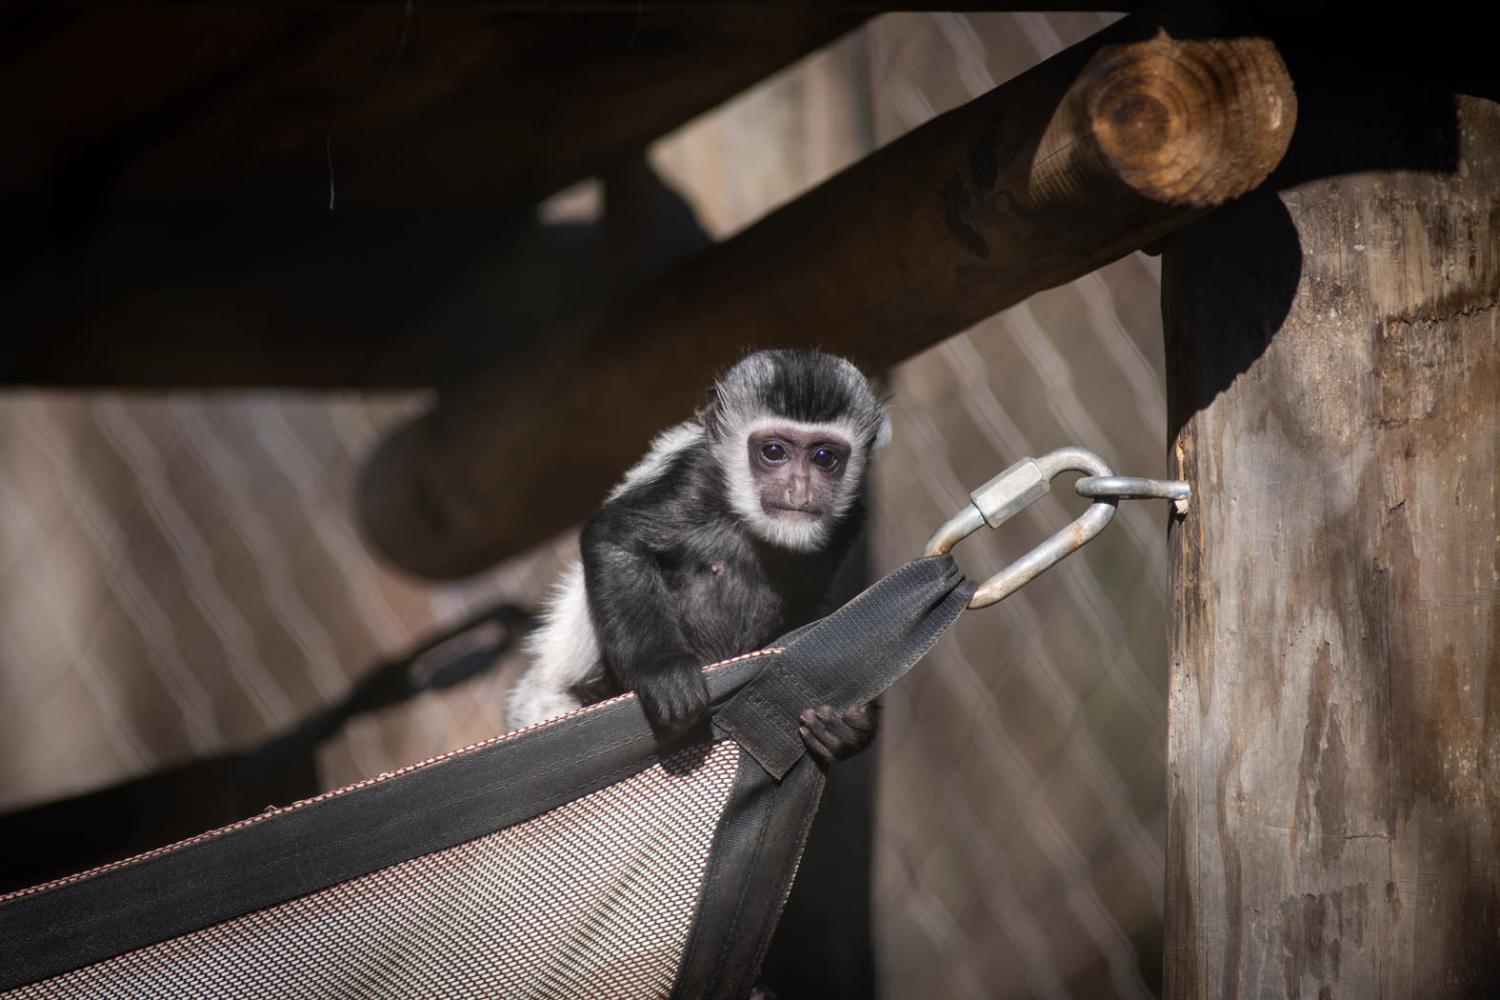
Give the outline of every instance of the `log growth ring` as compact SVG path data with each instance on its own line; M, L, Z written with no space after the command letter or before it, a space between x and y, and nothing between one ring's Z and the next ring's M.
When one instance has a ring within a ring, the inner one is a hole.
M1264 38L1173 40L1163 29L1153 39L1113 46L1097 54L1087 72L1086 106L1089 126L1102 155L1122 180L1145 197L1171 204L1210 208L1249 191L1264 180L1286 152L1296 121L1296 102L1287 70L1273 44Z

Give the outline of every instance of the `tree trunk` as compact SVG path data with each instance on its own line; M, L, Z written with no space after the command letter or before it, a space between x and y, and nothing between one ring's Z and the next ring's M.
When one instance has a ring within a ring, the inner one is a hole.
M1171 637L1166 983L1168 997L1440 998L1500 995L1500 470L1500 106L1477 98L1366 92L1322 100L1292 66L1302 116L1280 193L1257 196L1176 236L1164 255L1163 284L1174 465L1194 485L1193 511L1172 530L1175 606ZM1357 100L1365 120L1346 132L1336 125ZM1348 173L1359 159L1389 167Z

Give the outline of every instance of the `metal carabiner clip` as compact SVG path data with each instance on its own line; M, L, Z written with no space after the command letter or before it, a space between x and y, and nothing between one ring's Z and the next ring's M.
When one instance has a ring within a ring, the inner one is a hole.
M971 505L945 522L926 545L927 555L947 554L955 544L985 525L997 527L1050 491L1050 481L1064 472L1075 471L1090 477L1109 477L1114 475L1104 461L1091 451L1076 446L1054 450L1038 459L1025 458L971 493ZM1117 497L1100 497L1078 518L980 585L968 606L974 610L997 603L1088 542L1107 525L1115 513Z

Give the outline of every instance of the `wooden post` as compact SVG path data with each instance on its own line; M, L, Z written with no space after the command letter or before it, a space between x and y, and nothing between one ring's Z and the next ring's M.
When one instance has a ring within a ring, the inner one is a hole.
M1368 73L1310 83L1290 56L1302 118L1279 193L1253 197L1172 237L1162 267L1174 465L1194 486L1193 512L1172 531L1174 606L1171 638L1166 974L1167 998L1459 998L1500 996L1500 122L1500 106L1483 99L1427 93L1418 69L1389 89Z
M1264 38L1177 40L1129 18L985 95L919 128L746 231L556 338L551 347L480 378L386 441L364 473L359 498L361 518L378 548L398 566L423 575L451 578L476 571L582 518L657 430L690 416L712 374L751 346L817 346L853 357L875 372L1044 288L1061 284L1138 248L1259 183L1280 160L1295 121L1295 101L1280 57Z

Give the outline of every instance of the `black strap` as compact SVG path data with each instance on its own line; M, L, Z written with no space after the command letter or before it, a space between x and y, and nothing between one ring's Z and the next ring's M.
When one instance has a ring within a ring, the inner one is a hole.
M806 750L799 735L799 716L804 709L825 704L844 709L868 702L891 686L925 655L968 605L976 587L961 575L950 556L933 556L914 560L896 570L828 617L796 631L771 646L785 644L787 649L716 713L715 724L738 741L772 776L781 779Z
M0 815L0 894L122 859L257 814L269 805L283 805L315 795L320 788L315 757L316 748L355 715L396 705L422 692L451 686L488 669L522 640L535 616L529 611L504 601L426 639L414 649L369 669L343 699L304 716L296 725L255 746L192 760L109 786Z
M660 745L636 699L613 702L243 824L225 828L106 870L0 902L0 990L9 989L295 898L408 859L433 853L529 818L649 767L671 746ZM924 654L959 615L975 591L946 556L908 563L830 616L784 637L784 653L742 657L705 674L712 694L722 705L715 723L735 736L767 773L764 782L736 782L736 795L770 798L753 826L769 824L752 846L751 868L771 873L779 890L768 893L754 880L712 894L699 913L705 940L714 942L715 981L737 991L759 964L759 955L790 881L821 782L821 771L809 765L788 776L804 752L797 731L801 709L825 703L845 707L865 702L887 688ZM743 854L733 843L747 826L731 822L715 841L714 866L735 867ZM742 962L722 950L722 939L706 932L716 926L749 949ZM674 746L709 738L705 730L684 735Z
M824 771L807 759L797 729L802 708L824 704L847 706L866 702L889 687L926 653L966 607L974 591L947 557L932 557L907 564L828 617L797 630L772 645L786 650L764 660L760 672L725 701L714 722L747 750L712 850L699 907L679 971L672 1000L740 1000L752 990L796 871L823 786Z

